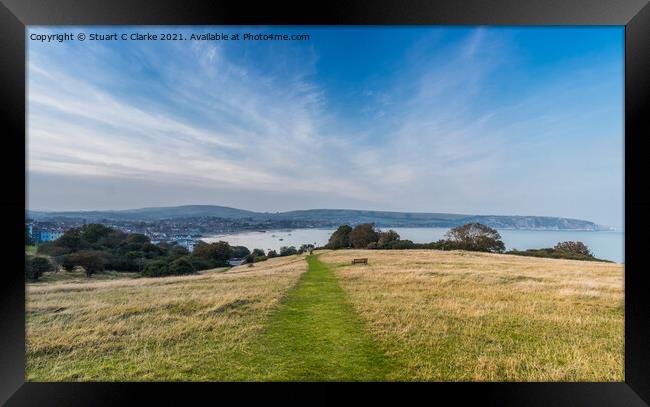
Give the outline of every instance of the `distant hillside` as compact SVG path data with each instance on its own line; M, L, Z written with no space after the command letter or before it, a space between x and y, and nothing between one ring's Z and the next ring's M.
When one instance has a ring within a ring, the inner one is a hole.
M104 219L128 221L172 219L200 217L216 217L228 219L237 219L255 217L263 215L255 212L239 209L221 206L209 205L184 205L186 206L166 207L156 207L124 210L104 211L72 211L60 212L28 211L28 217L36 220L56 218L84 219L91 221Z
M339 209L317 209L270 213L256 212L221 206L205 205L188 205L186 206L147 208L110 211L82 211L58 212L28 211L28 217L37 220L44 220L60 218L73 219L83 219L87 221L113 220L128 221L151 221L169 219L212 217L228 219L249 219L267 223L277 221L291 221L312 222L321 226L336 226L343 224L373 223L379 227L452 227L471 222L479 222L495 228L509 229L556 230L599 230L599 226L590 221L566 218L531 216L495 216L436 213L395 212Z
M373 223L379 227L452 227L471 222L479 222L495 228L508 229L569 230L599 230L598 225L589 221L565 218L532 216L491 216L437 213L388 212L380 211L313 209L309 210L295 211L280 213L275 216L284 219L294 219L318 221L329 221L335 224L355 223Z

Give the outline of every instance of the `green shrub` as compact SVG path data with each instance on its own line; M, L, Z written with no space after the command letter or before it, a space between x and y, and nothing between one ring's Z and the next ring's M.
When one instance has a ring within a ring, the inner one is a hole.
M40 254L50 256L60 256L65 255L71 253L73 249L56 245L55 242L45 242L37 245L37 253Z
M167 252L168 257L173 260L177 259L182 257L189 256L190 252L184 247L177 244L173 244L168 247Z
M171 262L168 269L169 275L185 275L194 273L194 268L190 260L186 257L181 257Z
M409 240L395 240L397 241L392 241L388 243L383 247L381 248L386 249L394 249L398 250L411 249L421 248Z
M257 248L253 250L252 253L255 257L260 257L265 256L265 253L263 249L259 249Z
M507 254L523 256L547 258L590 261L610 262L612 261L601 259L596 258L592 255L588 255L582 254L572 253L565 251L557 250L554 248L544 248L540 249L530 249L523 251L516 250L511 250L505 253Z
M208 269L212 268L211 263L207 260L193 256L190 256L189 260L194 270L199 271Z
M200 271L215 268L222 267L226 267L230 265L226 261L222 261L208 260L193 255L189 255L188 259L192 265L195 271Z
M248 248L247 248L243 246L230 246L231 252L230 256L233 258L244 258L251 254L251 253Z
M143 270L141 274L146 277L158 277L165 276L169 274L169 268L167 262L160 260L156 260L150 262L145 265Z
M26 279L34 281L41 277L44 272L49 272L53 270L53 266L51 262L46 258L42 257L31 257L33 258L25 257L25 275Z
M106 269L112 270L120 272L134 272L141 271L143 266L143 262L141 258L137 257L130 256L119 253L114 253L109 255L105 266Z
M73 271L75 266L68 255L62 257L61 262L60 264L63 269L68 272L72 272Z
M280 251L279 255L282 256L286 256L293 255L297 254L297 251L295 247L294 246L290 246L288 247L284 246L280 248Z

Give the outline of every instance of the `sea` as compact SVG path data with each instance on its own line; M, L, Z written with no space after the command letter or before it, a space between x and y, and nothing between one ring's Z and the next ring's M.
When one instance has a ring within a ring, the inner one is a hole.
M595 257L620 263L624 263L624 232L619 230L595 231L580 231L522 230L508 230L504 229L499 231L507 250L517 249L521 250L552 247L559 242L568 241L580 241L589 247ZM326 244L334 229L284 229L280 230L252 231L208 236L200 239L209 243L221 240L226 241L231 245L244 246L250 249L259 248L266 251L271 250L279 251L281 246L294 246L298 248L303 244L313 244L318 247ZM389 228L396 231L402 239L407 239L417 243L426 243L443 239L448 228Z

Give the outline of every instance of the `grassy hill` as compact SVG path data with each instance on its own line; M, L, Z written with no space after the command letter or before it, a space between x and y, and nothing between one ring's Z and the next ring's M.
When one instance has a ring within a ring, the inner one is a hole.
M226 270L216 270L193 276L160 278L62 279L57 282L29 283L27 289L27 380L47 381L164 380L384 380L491 381L622 381L624 353L623 266L618 264L535 258L454 251L340 251L320 251L314 256L291 256ZM351 258L368 257L369 265L350 265Z
M158 278L116 279L105 281L68 282L27 284L27 349L26 380L47 381L181 381L254 379L258 374L248 349L263 329L271 311L307 268L304 259L294 257L290 260L283 258L270 260L252 269L242 267L225 273L217 270L191 276Z
M386 352L401 364L401 369L391 374L389 379L455 381L622 381L624 361L624 277L622 265L571 260L544 259L472 252L448 252L420 250L404 252L394 251L335 251L322 254L321 260L335 269L341 285L372 335ZM369 257L369 266L351 266L348 260L355 257Z

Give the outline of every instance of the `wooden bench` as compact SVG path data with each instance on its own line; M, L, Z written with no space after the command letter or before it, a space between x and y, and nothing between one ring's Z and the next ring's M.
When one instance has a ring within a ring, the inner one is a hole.
M368 259L366 258L361 258L357 259L353 259L352 262L353 266L355 264L368 264Z

